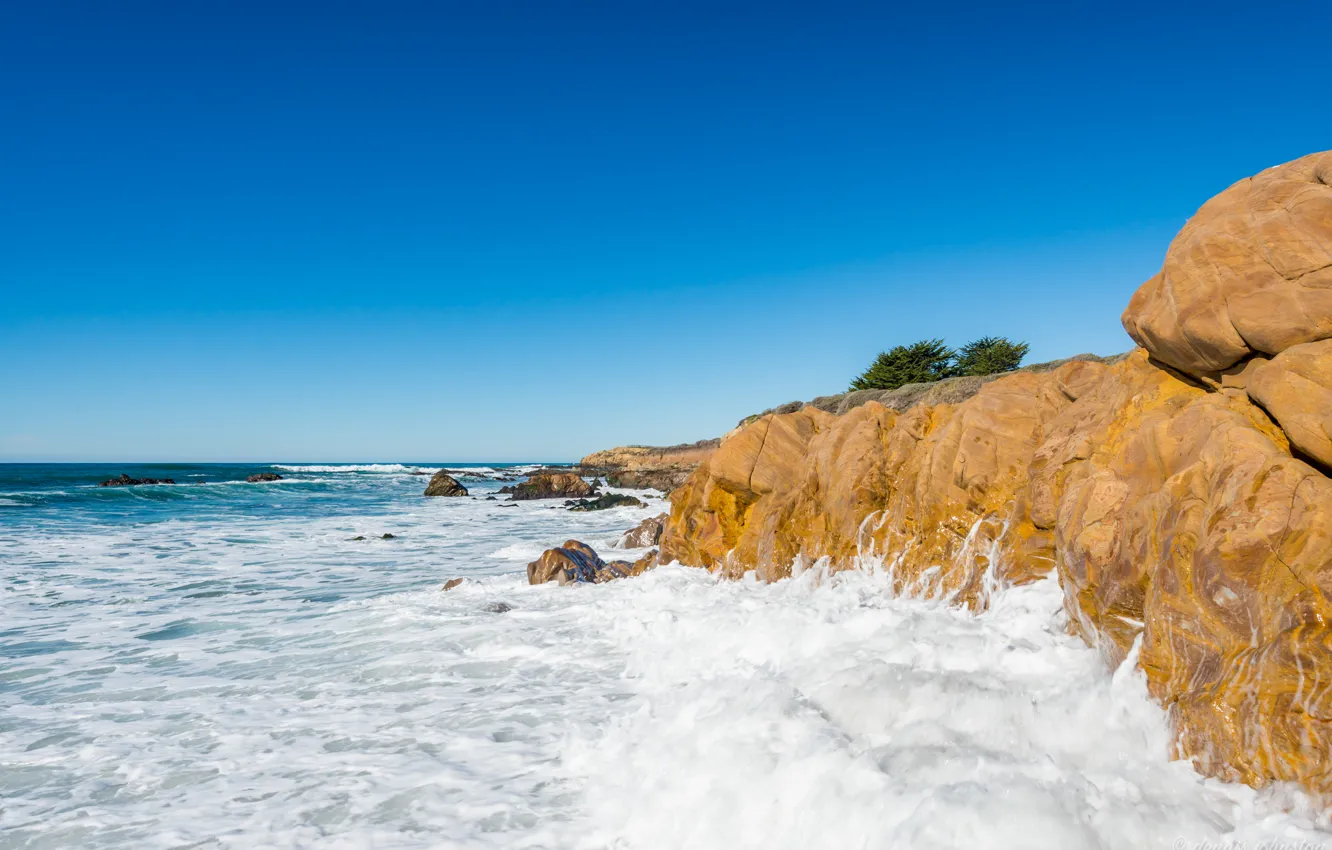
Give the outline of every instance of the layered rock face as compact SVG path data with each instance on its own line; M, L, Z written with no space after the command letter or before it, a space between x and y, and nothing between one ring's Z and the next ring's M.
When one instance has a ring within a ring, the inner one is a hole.
M1124 315L1125 326L1142 347L1117 362L1069 361L1049 371L1012 374L985 384L964 400L933 402L927 393L899 411L872 400L838 414L813 407L764 415L732 433L676 493L661 544L661 559L774 579L820 560L833 570L882 564L902 592L939 596L980 609L996 588L1058 571L1070 628L1118 663L1141 637L1139 659L1151 689L1177 724L1179 752L1209 774L1252 783L1293 779L1318 792L1332 793L1332 482L1332 158L1331 153L1307 157L1235 185L1203 207L1171 245L1162 272L1142 286Z
M720 443L719 439L668 447L626 446L597 452L583 458L579 465L587 474L604 475L610 486L637 489L657 489L667 493L680 486L693 471L712 454Z

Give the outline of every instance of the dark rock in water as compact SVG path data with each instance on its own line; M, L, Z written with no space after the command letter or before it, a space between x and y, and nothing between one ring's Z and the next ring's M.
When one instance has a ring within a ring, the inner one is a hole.
M246 481L249 483L269 482L283 480L283 478L280 474L268 472L254 474L247 476Z
M443 586L442 591L448 591L466 582L464 578L459 577L448 580Z
M100 483L98 486L103 487L111 487L134 486L148 485L175 484L174 479L167 478L161 479L148 478L136 479L122 473L118 478L109 479Z
M577 540L568 540L560 547L546 550L539 559L529 564L527 568L529 584L535 585L553 581L561 585L573 583L604 583L617 579L637 575L656 566L656 550L634 563L620 561L604 562L592 548Z
M491 501L497 501L497 497L493 496L489 496L484 500Z
M645 503L635 497L623 494L605 494L594 500L581 499L570 505L568 510L582 512L604 510L620 506L641 507L647 507Z
M500 487L499 494L512 494L514 491L514 487L510 486Z
M510 502L511 503L503 503L498 506L500 507L518 507L517 505Z
M432 477L423 495L430 497L441 496L457 497L469 495L467 489L451 476L442 470Z
M359 535L349 539L352 542L364 541L368 538L362 535Z
M421 470L414 470L409 471L408 475L419 476L425 476L431 474Z
M539 473L531 475L526 482L517 485L510 491L513 501L568 497L576 498L596 495L596 488L575 473L565 472L556 473Z
M511 606L504 602L496 602L486 606L487 611L498 614L505 613L513 610Z
M557 580L561 584L571 582L595 582L596 571L604 566L604 562L591 547L577 540L567 540L563 546L545 551L539 559L529 564L527 568L529 584L535 585Z
M396 536L390 533L384 533L380 539L387 540L396 539Z

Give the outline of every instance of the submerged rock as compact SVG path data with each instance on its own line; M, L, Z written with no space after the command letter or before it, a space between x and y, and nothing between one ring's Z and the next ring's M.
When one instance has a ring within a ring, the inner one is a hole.
M605 510L616 507L647 507L646 503L635 497L623 494L604 494L593 500L583 499L571 502L566 502L565 506L571 511L581 512Z
M279 474L271 472L264 472L249 475L245 480L249 483L253 483L270 482L283 480L283 476Z
M98 484L99 487L114 487L173 484L177 483L171 478L156 479L152 478L132 478L126 474L122 473L118 478L108 479Z
M469 495L467 489L447 473L441 470L433 475L424 492L425 497L456 497Z
M542 472L531 475L526 482L516 485L510 490L512 501L557 498L577 498L596 495L595 487L577 474L569 472Z

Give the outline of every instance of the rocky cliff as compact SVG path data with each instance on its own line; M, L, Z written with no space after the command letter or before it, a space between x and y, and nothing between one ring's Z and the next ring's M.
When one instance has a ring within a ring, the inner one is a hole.
M691 473L714 452L722 440L712 439L668 447L625 446L594 453L583 458L578 465L584 474L606 476L609 486L636 488L650 488L669 492L682 484Z
M880 565L903 592L936 596L981 609L995 589L1058 571L1070 628L1117 664L1141 640L1138 658L1154 696L1167 707L1178 730L1178 750L1208 774L1255 784L1293 779L1322 794L1332 792L1332 428L1332 163L1331 152L1305 157L1236 184L1203 206L1170 245L1162 271L1134 294L1122 321L1140 348L1118 360L1079 359L970 386L781 408L745 422L704 459L676 493L661 543L661 559L774 580L819 561L834 570Z

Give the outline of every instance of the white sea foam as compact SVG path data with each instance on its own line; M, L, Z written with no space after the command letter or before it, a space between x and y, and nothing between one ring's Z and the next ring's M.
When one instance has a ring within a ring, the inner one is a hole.
M489 555L494 558L512 561L530 561L541 556L544 550L542 546L529 543L516 543L500 548Z
M421 498L416 488L356 514L180 518L152 524L0 535L6 566L0 593L0 850L15 848L692 848L1149 848L1269 840L1332 846L1306 800L1200 779L1185 762L1170 762L1166 721L1131 668L1111 676L1092 650L1065 634L1054 580L999 593L992 610L978 617L933 603L895 599L881 575L847 573L831 579L814 570L775 585L719 581L702 571L673 567L603 586L527 587L519 562L569 537L604 542L661 507L576 515L543 503ZM474 579L444 594L438 583L457 574Z

